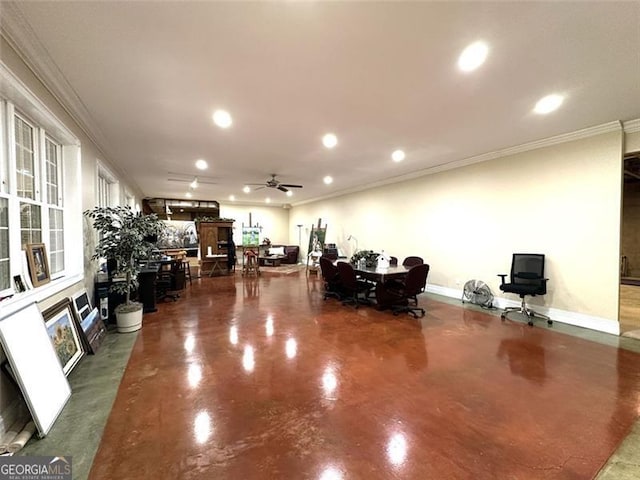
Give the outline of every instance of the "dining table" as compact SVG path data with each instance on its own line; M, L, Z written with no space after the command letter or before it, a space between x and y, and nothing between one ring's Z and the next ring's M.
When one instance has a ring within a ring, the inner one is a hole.
M408 273L411 267L406 267L402 265L395 265L384 268L374 267L360 267L354 266L354 269L357 275L364 279L378 283L383 283L391 279L398 279L402 280Z

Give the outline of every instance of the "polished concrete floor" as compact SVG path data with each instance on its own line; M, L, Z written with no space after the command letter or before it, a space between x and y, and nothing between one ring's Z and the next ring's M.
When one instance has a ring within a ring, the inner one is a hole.
M364 308L356 310L332 300L322 301L320 279L302 274L279 275L265 270L260 278L221 277L196 280L177 303L162 303L159 312L145 316L145 326L137 337L90 472L91 479L135 478L296 479L424 478L451 479L593 479L639 478L640 431L634 425L640 412L640 357L638 342L557 324L548 329L544 323L532 328L518 321L501 322L497 315L448 299L420 296L428 314L419 320ZM76 402L64 412L75 420L77 438L93 413ZM89 443L70 445L60 438L55 454L92 455ZM45 441L53 441L69 419L61 419ZM117 343L132 343L127 335L114 335ZM74 467L74 478L86 478L86 471ZM106 376L103 390L116 389ZM81 378L86 367L82 363L74 374ZM84 362L104 362L100 354Z

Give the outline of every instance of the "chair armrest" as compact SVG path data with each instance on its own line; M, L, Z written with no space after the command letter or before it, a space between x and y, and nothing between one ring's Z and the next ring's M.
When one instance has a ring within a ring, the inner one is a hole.
M504 285L505 283L505 279L507 275L508 274L498 274L497 276L501 277L501 284Z

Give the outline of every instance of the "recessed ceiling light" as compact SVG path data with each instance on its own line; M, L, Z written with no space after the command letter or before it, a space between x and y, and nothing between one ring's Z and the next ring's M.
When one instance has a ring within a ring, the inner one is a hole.
M186 194L185 194L187 198L191 198L192 197L192 193L190 192L186 192Z
M458 66L462 71L467 72L473 71L483 64L486 59L488 52L488 47L483 41L478 41L471 44L465 48L459 57L458 62Z
M333 182L333 178L330 176L325 176L323 180L324 183L328 185L332 183Z
M249 193L251 192L251 188L248 186L244 186L243 188L243 192L248 194Z
M325 147L330 149L335 147L337 144L337 138L335 134L331 133L328 133L323 136L322 141L322 142Z
M405 154L403 150L397 150L393 152L391 156L393 161L396 162L400 162L405 159Z
M234 195L230 195L229 198L230 201L235 201L235 197Z
M267 203L271 203L271 199L268 197L266 197L265 202Z
M564 98L562 95L555 94L551 94L544 97L539 100L536 104L534 108L534 112L540 114L546 114L556 110L556 109L560 107L563 102Z
M291 197L293 194L294 193L290 190L286 192L286 196Z
M231 116L228 111L222 110L216 110L213 115L213 120L215 124L221 128L227 128L232 125L232 120Z
M197 161L196 159L195 166L200 170L205 170L209 167L208 166L207 162L203 159L198 159Z

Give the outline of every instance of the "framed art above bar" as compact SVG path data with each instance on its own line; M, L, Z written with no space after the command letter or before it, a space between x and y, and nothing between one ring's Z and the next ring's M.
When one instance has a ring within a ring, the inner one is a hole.
M26 244L26 251L30 275L33 286L36 287L48 283L50 280L50 276L45 244L42 243Z

